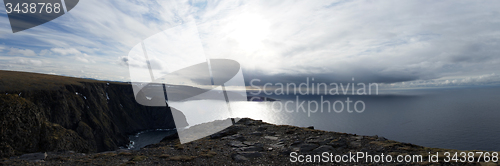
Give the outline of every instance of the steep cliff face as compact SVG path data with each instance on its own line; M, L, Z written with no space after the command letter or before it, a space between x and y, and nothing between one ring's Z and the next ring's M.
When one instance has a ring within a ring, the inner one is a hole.
M171 113L181 113L176 110L171 110L165 107L146 107L139 104L134 100L132 88L130 84L98 81L57 76L29 73L0 71L0 156L9 156L40 151L52 151L71 150L81 152L96 152L116 149L129 142L127 135L143 130L161 128L176 128Z

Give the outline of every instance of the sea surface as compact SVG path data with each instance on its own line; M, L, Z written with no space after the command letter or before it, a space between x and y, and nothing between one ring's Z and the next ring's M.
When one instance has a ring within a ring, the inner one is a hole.
M130 143L127 147L128 149L137 150L148 145L158 143L165 137L174 133L175 133L175 129L158 129L156 130L149 130L137 133L134 135L129 136Z
M379 135L397 141L410 143L428 147L457 149L462 150L483 150L500 151L500 91L500 87L477 87L472 88L423 89L403 90L394 90L381 92L377 95L315 95L297 96L293 95L267 96L280 100L275 102L237 102L230 105L230 112L225 101L207 100L198 100L180 104L189 124L193 125L231 117L247 117L275 124L284 124L304 127L311 126L321 130L367 135ZM158 142L172 131L151 131L131 136L131 140L135 141L135 148ZM331 105L336 102L336 111L325 102L329 101ZM323 110L319 104L317 108L314 102L319 103L323 102ZM341 113L341 102L345 106ZM355 101L357 111L353 108ZM346 103L347 97L351 101ZM349 111L346 109L349 104Z

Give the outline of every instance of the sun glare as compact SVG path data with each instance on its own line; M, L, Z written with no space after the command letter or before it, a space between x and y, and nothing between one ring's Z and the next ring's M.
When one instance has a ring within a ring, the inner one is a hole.
M230 26L234 31L230 33L229 37L237 42L238 42L240 48L246 51L252 51L260 49L263 47L262 41L265 40L269 33L269 22L262 18L261 16L253 14L243 14L236 18L236 19Z

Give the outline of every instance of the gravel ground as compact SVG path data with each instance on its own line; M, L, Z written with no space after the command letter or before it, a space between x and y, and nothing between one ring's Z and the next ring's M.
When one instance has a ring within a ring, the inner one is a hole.
M457 162L444 163L443 152L461 152L456 150L446 149L429 148L406 143L397 142L376 136L363 136L352 134L314 130L313 127L306 128L284 125L275 125L256 120L244 118L236 124L217 133L189 143L181 144L176 136L167 137L157 144L147 146L139 150L121 150L89 154L71 152L51 152L35 154L38 159L28 158L29 155L4 159L0 164L7 165L300 165L304 164L309 165L499 165L492 162L486 163L482 162L464 163ZM422 155L422 162L405 162L401 163L393 162L365 162L366 157L355 162L337 162L333 161L323 162L326 158L321 157L325 151L334 155L347 155L362 152L374 156L383 154L393 156L394 162L397 155ZM187 132L196 133L201 130L216 127L220 122L216 121L191 127ZM428 161L429 152L433 154L440 153L438 163ZM300 159L305 161L302 163L291 161L299 159L298 155L304 155ZM314 163L314 155L317 155Z

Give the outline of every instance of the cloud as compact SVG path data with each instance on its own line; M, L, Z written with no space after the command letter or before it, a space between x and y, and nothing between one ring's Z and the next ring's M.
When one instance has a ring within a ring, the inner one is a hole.
M40 60L36 60L23 58L19 58L19 59L11 61L10 60L10 64L14 64L28 66L37 66L39 67L43 65L43 62Z
M381 87L390 88L407 88L430 87L438 87L461 86L475 86L492 85L496 85L500 84L500 75L494 74L496 73L490 73L492 74L487 74L483 75L467 77L463 78L444 78L428 80L424 80L410 81L402 82L387 84L381 84Z
M89 60L83 57L77 56L76 55L75 59L82 62L87 63L89 63Z
M62 55L81 55L82 53L78 50L74 48L54 48L50 49L52 52Z
M10 47L10 51L6 54L16 56L35 56L37 55L33 50L27 49L11 48Z
M39 54L41 56L52 55L52 52L50 50L44 49L45 50L41 50Z
M123 66L127 66L128 68L129 64L129 60L127 56L122 56L118 58L118 64Z
M289 2L269 3L261 1L252 1L239 4L222 3L217 6L208 5L205 13L200 16L201 22L198 27L207 53L210 57L237 59L245 69L247 78L259 78L269 80L269 82L284 80L303 80L307 77L315 77L333 81L349 81L352 77L368 82L395 82L432 79L444 77L484 74L499 70L500 34L496 22L500 21L495 10L500 4L478 3L469 2L461 4L447 2L399 1L372 2L360 1L350 1L342 3L320 1L310 2ZM243 22L244 27L237 27L239 22ZM222 5L231 6L226 8Z
M59 58L64 58L64 56L69 56L74 58L74 60L76 60L80 62L89 63L97 63L92 59L95 59L95 57L94 57L82 52L75 48L51 48L50 50L46 49L40 51L40 55L45 56L53 56L55 55L61 57Z
M0 36L8 47L42 51L33 60L43 57L53 58L62 66L66 65L79 68L94 62L96 70L94 75L109 79L128 79L127 65L140 65L125 57L133 46L152 35L191 19L195 20L206 55L212 58L226 58L238 61L242 66L246 80L257 78L266 82L303 81L307 77L314 77L325 82L338 82L349 81L354 77L357 81L391 83L436 80L435 84L452 85L441 82L442 78L455 78L448 81L460 82L469 78L500 71L500 31L498 27L500 2L478 2L468 1L461 3L446 1L367 1L363 0L351 1L283 1L279 2L259 1L108 1L89 0L80 2L78 6L67 14L51 22L23 32L13 34L5 29L4 22L0 22ZM56 67L56 73L72 75L71 73L59 72ZM25 43L23 47L15 45L20 43ZM58 70L72 71L62 67ZM74 75L79 75L79 70L75 70ZM48 70L43 67L34 70ZM117 70L106 70L112 68Z
M76 55L74 56L76 60L81 61L79 62L90 63L97 63L92 59L95 59L91 56L88 55L84 53L82 54Z

